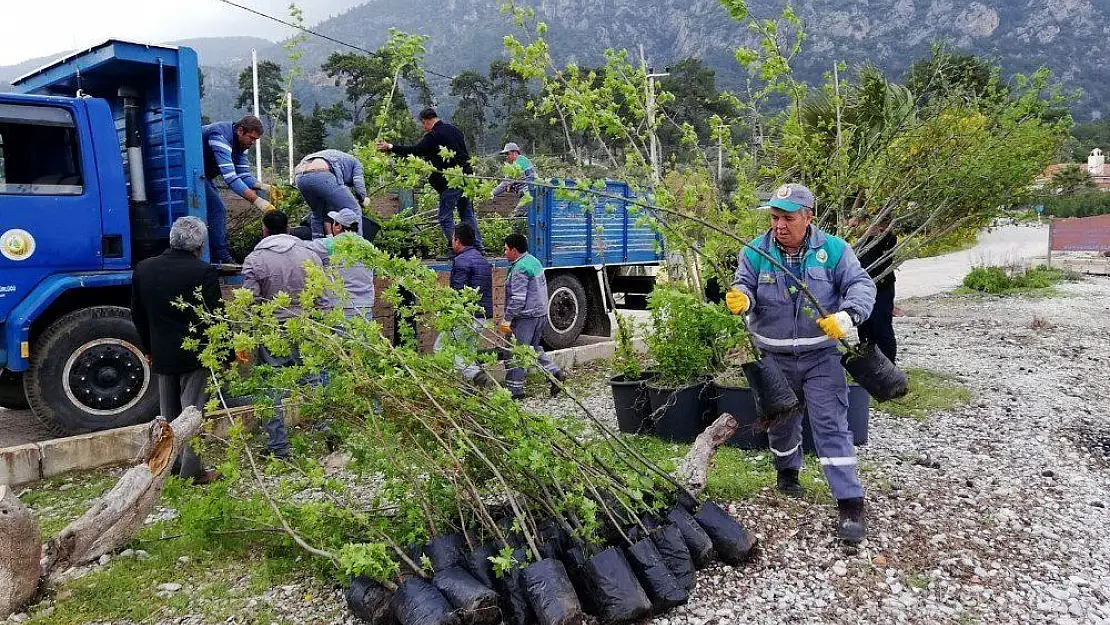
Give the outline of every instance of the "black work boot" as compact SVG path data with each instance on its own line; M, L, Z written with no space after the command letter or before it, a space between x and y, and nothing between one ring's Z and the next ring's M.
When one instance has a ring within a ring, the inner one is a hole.
M804 492L799 480L799 469L777 469L777 490L785 495L796 498L803 498Z
M552 374L553 376L558 382L552 381L550 385L550 394L553 398L558 396L561 392L562 388L562 384L566 379L566 374L560 370Z
M862 542L866 536L866 522L864 516L864 498L838 499L837 504L839 515L837 530L837 538L847 545L854 546Z

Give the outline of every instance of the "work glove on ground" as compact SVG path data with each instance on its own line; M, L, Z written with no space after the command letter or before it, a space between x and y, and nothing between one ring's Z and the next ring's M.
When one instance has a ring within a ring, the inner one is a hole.
M748 311L750 307L750 300L747 295L737 288L730 289L725 298L726 304L731 313L736 314L742 314Z
M262 197L258 195L253 203L257 208L263 212L268 212L276 209L269 201Z
M845 338L847 334L854 326L851 316L846 311L842 311L820 318L817 323L824 333L830 338L834 340L840 340Z

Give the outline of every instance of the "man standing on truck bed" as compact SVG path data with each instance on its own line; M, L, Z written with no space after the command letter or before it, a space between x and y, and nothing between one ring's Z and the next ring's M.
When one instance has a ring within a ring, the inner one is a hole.
M327 234L324 229L324 216L330 211L350 210L359 217L354 231L362 233L362 208L369 206L362 164L356 157L336 149L325 149L305 156L295 169L295 185L311 209L311 226L313 238L322 238Z
M528 253L527 239L522 234L514 233L506 237L504 252L511 265L506 280L504 317L499 329L504 335L512 334L519 343L531 346L537 353L540 366L560 382L565 379L565 375L551 358L543 350L541 343L543 332L548 322L548 295L543 266L537 258ZM524 367L514 366L506 373L506 385L514 399L523 399L526 373ZM551 396L557 395L560 388L554 381L551 386Z
M246 115L237 122L218 122L202 127L206 196L211 260L215 263L233 263L228 244L227 231L227 210L219 196L215 183L215 179L222 178L230 189L264 212L274 208L268 200L261 197L256 191L261 190L269 196L274 188L255 179L250 171L247 152L263 135L263 127L261 121L253 115Z
M472 203L463 193L461 189L449 187L443 170L459 166L463 174L473 174L469 154L463 134L454 126L439 119L436 111L432 108L426 108L419 113L418 118L426 135L414 146L395 145L387 142L378 141L378 150L400 156L414 155L431 163L437 171L429 176L429 183L439 195L438 218L450 256L453 229L455 221L454 214L457 207L460 222L470 224L476 234L475 248L481 251L483 247L481 236ZM444 148L452 153L448 158L440 153Z
M200 288L205 308L212 311L222 304L217 269L200 258L209 233L203 221L193 216L186 216L174 221L169 234L169 248L160 255L141 261L133 272L131 309L133 322L138 332L142 349L149 359L158 384L160 414L172 422L186 406L194 406L203 412L206 401L205 391L209 372L199 363L198 354L181 346L190 335L189 327L199 325L200 321L192 308L180 308L174 304L179 298L194 304L196 290ZM174 474L200 484L210 482L215 476L215 472L206 472L192 448L186 444L174 466Z

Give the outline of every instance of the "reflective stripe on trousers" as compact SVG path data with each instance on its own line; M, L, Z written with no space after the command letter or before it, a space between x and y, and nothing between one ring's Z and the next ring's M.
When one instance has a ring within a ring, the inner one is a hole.
M809 419L820 464L835 499L862 498L863 490L858 478L856 457L852 437L847 424L848 390L844 371L840 363L840 353L835 347L792 355L769 352L765 355L779 366L805 405L805 415ZM777 469L786 468L800 469L802 465L802 414L779 423L768 432L774 465Z
M540 366L546 371L553 374L559 373L560 369L544 351L541 345L543 330L547 323L547 316L515 319L511 322L513 334L519 343L532 346L537 352ZM506 386L515 395L523 393L526 371L523 367L511 367L506 374Z

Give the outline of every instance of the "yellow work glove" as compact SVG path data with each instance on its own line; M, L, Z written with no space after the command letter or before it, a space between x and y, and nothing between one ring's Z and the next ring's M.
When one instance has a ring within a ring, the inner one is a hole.
M750 301L747 295L738 289L733 288L728 291L725 298L726 304L731 313L736 314L742 314L748 311L750 307Z
M847 333L855 326L850 316L847 312L841 311L821 318L816 322L824 333L830 338L834 340L840 340L845 338Z
M271 203L276 204L281 202L284 198L284 194L281 187L275 186L271 186L271 188L267 190L268 197Z
M503 334L508 335L512 333L511 323L508 321L503 321L498 325L498 330Z
M255 207L262 211L263 213L275 210L275 207L271 203L261 196L257 196L253 203Z

